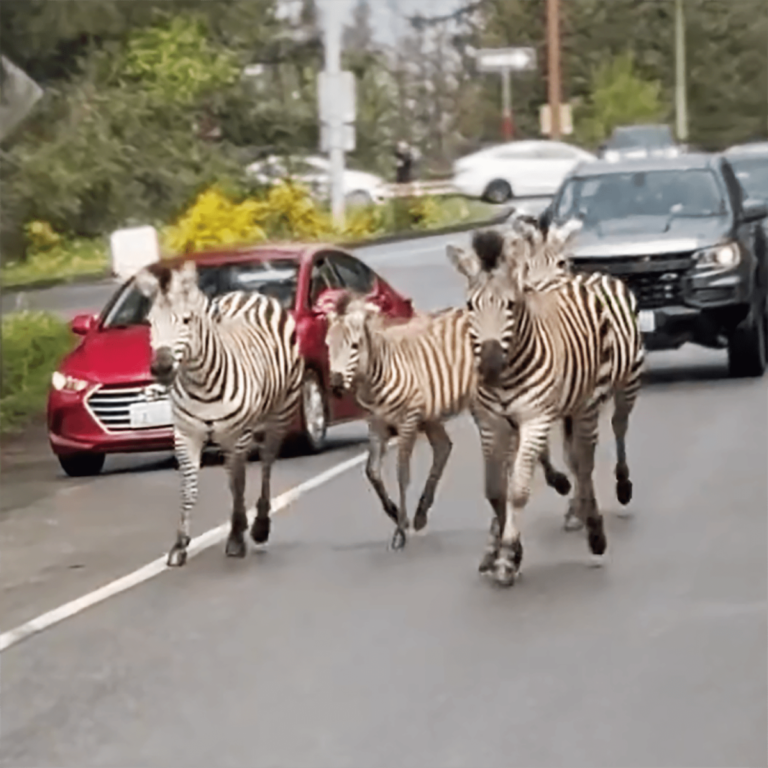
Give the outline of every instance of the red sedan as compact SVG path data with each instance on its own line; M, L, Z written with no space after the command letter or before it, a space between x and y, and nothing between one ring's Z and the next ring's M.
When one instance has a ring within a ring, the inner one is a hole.
M107 453L163 451L173 448L170 404L166 397L154 398L155 385L150 372L149 327L145 319L150 305L130 279L117 290L100 315L77 315L70 324L74 333L84 337L53 375L48 402L47 420L51 446L68 476L83 476L100 473ZM276 297L293 312L306 369L302 405L292 434L311 452L322 450L328 426L363 417L363 413L349 394L339 399L329 397L327 349L325 343L327 324L323 308L334 291L349 289L365 294L388 316L402 318L413 316L412 304L360 260L340 248L327 245L286 244L192 255L197 265L201 289L211 297L233 290L256 290Z

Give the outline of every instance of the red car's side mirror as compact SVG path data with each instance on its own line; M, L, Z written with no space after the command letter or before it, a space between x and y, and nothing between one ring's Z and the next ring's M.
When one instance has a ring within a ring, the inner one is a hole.
M72 319L70 323L70 328L74 334L83 336L88 334L96 324L96 317L91 314L79 314Z

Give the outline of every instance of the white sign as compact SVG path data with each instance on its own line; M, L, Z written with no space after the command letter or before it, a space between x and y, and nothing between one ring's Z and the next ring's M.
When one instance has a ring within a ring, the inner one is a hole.
M353 73L349 71L332 72L320 71L318 75L318 101L320 123L331 124L338 122L346 124L355 122L356 116L356 99L355 78Z
M172 411L170 401L166 399L143 403L132 403L129 407L131 429L152 428L165 427L172 426Z
M560 130L562 134L569 135L573 133L573 126L571 105L567 103L560 103ZM551 110L549 104L545 104L540 107L540 130L543 135L550 135L552 131L551 120Z
M346 124L333 128L327 124L321 124L320 133L321 152L329 152L332 147L332 139L336 144L340 143L342 149L346 152L351 152L355 150L356 144L356 137L355 126L352 124Z
M653 311L649 310L641 310L638 314L638 324L639 330L643 333L653 333L655 330L655 315Z
M0 59L0 66L3 70L2 75L2 86L0 90L0 141L4 140L26 117L43 94L43 91L38 84L6 58L3 55Z
M476 56L479 71L492 72L504 70L519 71L531 70L536 68L536 50L532 47L514 47L510 48L486 49L478 50Z
M117 230L111 234L110 239L111 261L112 273L121 280L125 280L131 277L141 269L160 260L160 254L157 233L153 226L144 226Z

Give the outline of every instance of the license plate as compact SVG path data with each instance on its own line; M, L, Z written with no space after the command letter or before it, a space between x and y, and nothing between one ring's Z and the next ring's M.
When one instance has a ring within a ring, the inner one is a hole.
M651 333L655 331L655 313L650 310L641 310L638 314L638 326L640 331L644 333Z
M172 425L172 414L170 401L166 399L153 402L141 403L137 403L130 405L129 410L131 428L136 429L154 427L164 427Z

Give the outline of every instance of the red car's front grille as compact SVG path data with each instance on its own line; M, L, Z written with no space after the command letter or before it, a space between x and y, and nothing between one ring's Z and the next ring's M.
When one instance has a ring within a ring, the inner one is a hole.
M96 390L86 398L86 405L90 410L95 419L109 432L136 431L142 429L131 425L130 407L132 404L143 403L150 401L167 400L167 395L156 391L150 396L146 386L134 386L132 387L103 387ZM143 429L158 429L154 427L146 427Z

